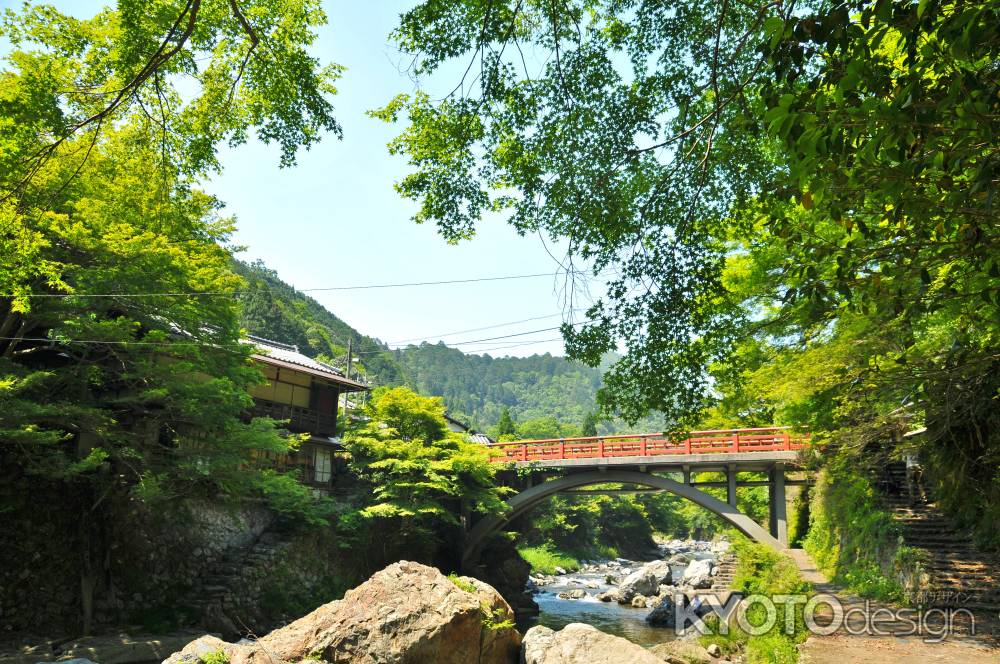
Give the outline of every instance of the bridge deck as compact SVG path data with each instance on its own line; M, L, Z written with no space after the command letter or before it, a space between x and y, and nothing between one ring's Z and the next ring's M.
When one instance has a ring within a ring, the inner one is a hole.
M490 444L491 460L498 463L511 463L517 467L580 468L639 466L673 467L696 466L700 471L711 467L726 468L730 463L745 468L751 466L765 468L779 462L787 463L798 459L798 451L807 448L808 434L796 434L786 428L771 428L700 431L681 437L660 433L519 441Z

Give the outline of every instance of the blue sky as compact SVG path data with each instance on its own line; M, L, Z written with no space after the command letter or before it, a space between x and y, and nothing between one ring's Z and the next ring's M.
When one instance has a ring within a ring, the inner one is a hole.
M301 289L341 286L445 280L556 272L558 266L537 236L521 238L500 217L483 220L474 239L453 247L443 242L433 226L414 224L410 219L415 205L397 196L392 185L408 172L404 157L390 157L385 146L399 129L367 117L365 111L382 106L397 93L413 91L415 85L400 69L404 59L387 40L400 12L415 3L390 0L359 2L331 0L324 3L330 22L321 31L313 53L324 62L336 62L347 67L333 102L345 133L342 142L330 136L309 152L301 152L296 168L279 169L277 149L255 142L220 153L224 171L205 186L227 204L226 212L239 220L235 244L245 245L244 260L261 259L286 281ZM360 331L389 342L414 339L438 340L440 334L545 316L551 317L484 331L443 337L448 344L558 326L563 307L561 278L539 277L495 282L318 293L311 293L319 302ZM459 346L468 351L539 340L551 341L491 351L492 355L562 354L564 348L557 332L539 332L505 341ZM48 0L61 9L83 17L105 3L87 0ZM426 84L453 87L460 73L456 70ZM0 0L0 8L21 6L21 1ZM549 246L553 254L561 257L559 246Z

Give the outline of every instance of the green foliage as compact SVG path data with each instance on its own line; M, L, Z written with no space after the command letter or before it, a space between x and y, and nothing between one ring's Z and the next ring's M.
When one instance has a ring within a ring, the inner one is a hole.
M243 144L252 132L263 141L280 145L282 166L293 165L297 149L315 144L325 131L341 134L328 96L336 92L333 84L342 71L338 65L323 66L307 52L326 17L314 0L245 0L230 4L165 0L152 7L142 0L121 0L88 19L73 18L50 6L25 3L21 10L6 9L0 27L0 34L12 45L7 60L17 75L4 77L0 131L0 193L6 202L10 194L31 195L52 175L49 164L75 154L74 161L86 160L87 144L100 145L126 122L142 126L155 141L156 157L184 175L199 175L218 167L216 151L219 144ZM155 185L159 176L143 181Z
M810 504L811 526L803 544L821 571L834 581L845 585L864 597L898 601L903 599L903 591L896 577L896 562L903 563L906 557L896 559L901 539L899 529L888 512L879 503L869 482L852 468L831 466L819 473Z
M234 261L234 271L247 281L240 295L240 325L252 334L285 343L297 345L303 354L320 359L345 370L348 339L353 341L352 351L355 355L352 370L384 384L398 384L403 382L402 369L391 353L380 341L362 334L330 312L314 299L297 291L260 262L248 263Z
M340 519L344 530L356 536L380 531L384 540L385 528L395 529L392 546L401 551L428 551L443 537L458 528L460 507L464 504L470 512L491 513L506 509L501 490L494 484L495 465L490 463L487 452L481 445L466 442L463 435L448 431L443 415L444 407L441 398L420 396L406 388L380 388L374 392L365 412L368 419L346 434L345 443L351 455L349 466L369 496L364 505Z
M207 653L200 656L199 659L200 664L228 664L229 660L224 651L217 651L215 652Z
M516 432L515 425L512 419L509 407L503 407L498 421L492 432L497 440L507 440L514 436Z
M465 354L442 344L424 344L397 351L395 355L407 385L419 393L443 397L452 414L462 414L478 428L486 429L499 423L506 408L512 424L550 416L563 423L580 422L593 407L596 394L601 384L601 371L548 354L523 358ZM490 431L493 436L511 435L505 432L498 434L495 428Z
M293 518L322 523L322 506L290 478L276 475L264 459L287 453L297 440L284 437L272 421L244 419L251 402L248 390L262 380L241 340L237 306L230 295L243 285L224 246L232 236L233 220L219 217L220 202L197 188L197 183L219 167L215 155L220 141L236 146L252 133L281 147L281 163L290 165L298 147L312 145L324 130L339 131L327 98L338 70L322 67L306 52L325 17L312 0L249 0L237 3L123 0L88 19L72 18L49 6L30 4L2 12L0 37L6 45L0 71L0 461L10 485L32 492L45 477L50 491L79 510L79 534L73 550L86 608L111 546L108 523L130 501L166 502L193 495L237 500L262 499ZM92 618L87 612L81 626L88 632ZM186 293L214 293L207 297L186 297Z
M468 238L484 212L501 213L518 232L544 232L565 242L571 257L599 269L616 268L606 293L588 312L585 326L564 328L569 355L594 366L621 343L628 352L607 371L598 400L606 414L635 419L656 408L673 427L703 420L748 424L808 424L828 454L878 466L900 452L891 442L901 428L927 426L919 446L936 498L986 546L1000 546L999 518L1000 496L1000 440L996 404L1000 381L1000 226L996 222L996 141L1000 120L995 64L1000 54L998 0L969 3L840 1L792 7L689 2L682 13L668 3L571 2L554 4L513 2L423 3L402 15L394 39L413 56L414 72L429 72L469 60L481 75L440 99L421 92L397 97L377 116L403 125L389 151L406 155L412 170L396 187L419 204L416 221L433 220L449 242ZM544 65L531 72L511 52L530 49Z
M787 556L741 536L734 538L733 547L737 557L737 564L732 587L746 595L758 594L767 595L807 594L811 589L810 584L803 579L794 562ZM809 635L804 622L801 605L797 605L795 613L795 628L792 635L785 634L783 607L779 607L778 621L773 629L760 636L752 636L742 631L737 624L732 624L728 635L707 635L700 637L701 644L717 643L727 652L745 651L748 662L764 664L769 663L792 664L798 660L797 645L805 640ZM761 625L766 619L765 608L756 603L747 611L747 620L754 625Z
M475 594L477 591L476 586L472 584L453 572L446 577L457 587L466 592Z
M481 606L482 616L482 624L485 629L492 631L501 631L515 628L515 621L508 617L508 612L506 608L502 606L492 610L485 605Z
M559 551L550 543L537 546L518 547L518 552L525 561L530 565L533 572L545 574L554 574L557 566L569 571L576 571L581 567L578 560L570 555Z

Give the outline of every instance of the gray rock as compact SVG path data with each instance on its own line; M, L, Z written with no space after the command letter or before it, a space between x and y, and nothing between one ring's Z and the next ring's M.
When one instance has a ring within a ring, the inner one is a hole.
M672 572L669 563L665 561L653 561L644 565L643 570L651 573L656 577L658 585L666 584L670 584L672 580Z
M586 598L587 594L583 589L575 589L570 591L559 592L557 595L558 598L563 599L567 599L574 600Z
M606 602L618 601L618 596L616 592L612 591L600 593L595 596L599 601Z
M701 589L710 588L712 584L712 578L711 574L713 566L712 559L701 559L692 561L685 570L682 579L682 584L696 589Z
M655 574L643 568L631 573L623 579L619 585L618 592L620 603L628 603L636 595L656 595L658 591L659 583Z
M173 654L161 663L164 664L196 664L200 662L204 656L220 651L224 652L233 645L211 635L205 635L189 643L180 651Z
M718 658L722 656L722 652L720 646L712 642L706 649L707 653L714 658Z
M634 608L647 608L647 598L641 595L637 595L631 599L631 606Z
M620 664L624 662L631 664L662 664L663 660L647 650L622 638L604 633L589 625L572 623L557 632L543 626L532 627L525 635L522 643L521 660L522 664Z
M671 640L652 647L650 651L659 656L661 660L673 664L709 664L713 661L705 649L695 642L684 640Z
M650 626L665 627L674 627L676 624L676 606L672 597L668 595L657 599L650 612L646 615L645 620Z

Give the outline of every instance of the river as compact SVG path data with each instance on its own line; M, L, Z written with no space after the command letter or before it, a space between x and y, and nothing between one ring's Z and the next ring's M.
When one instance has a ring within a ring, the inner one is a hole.
M673 628L649 626L644 619L651 609L619 604L614 601L604 602L597 599L598 594L616 590L618 586L606 583L605 578L608 574L621 578L651 561L633 561L620 559L591 561L583 565L580 571L556 575L534 575L529 585L540 610L538 616L525 619L519 627L523 631L538 623L555 630L575 622L589 624L604 632L623 637L639 645L647 647L676 638ZM659 544L660 554L659 560L671 560L670 568L676 584L682 577L690 559L716 559L719 547L713 552L711 543L699 541L674 541ZM581 599L560 598L558 594L581 589L587 594Z

